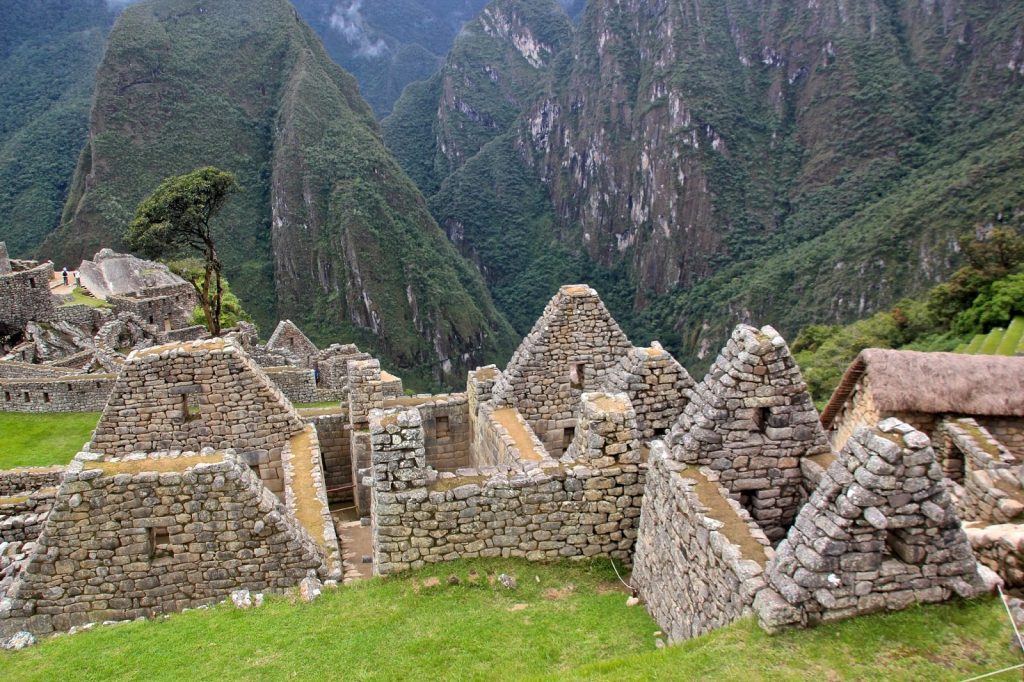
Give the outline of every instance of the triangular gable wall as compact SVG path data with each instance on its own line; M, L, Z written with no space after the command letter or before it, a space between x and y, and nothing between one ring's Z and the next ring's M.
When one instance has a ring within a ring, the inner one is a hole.
M284 320L279 322L268 342L266 347L268 351L285 351L293 354L306 364L320 352L314 343L290 320Z
M632 348L622 359L618 366L609 373L608 391L626 393L636 413L637 426L642 440L649 440L665 436L681 414L689 400L688 391L695 385L692 377L673 357L657 343L648 348Z
M494 388L493 395L496 406L513 406L519 410L552 455L557 456L572 439L580 398L583 392L604 390L610 370L614 369L632 346L595 291L586 285L571 285L562 287L549 303L531 331L516 351Z
M767 568L770 589L759 595L755 607L766 626L772 629L789 624L811 624L882 610L897 610L916 602L940 602L955 594L965 597L974 596L979 588L974 555L957 515L927 436L897 419L887 419L874 428L859 427L829 468Z
M739 324L702 382L690 391L691 399L670 434L673 458L686 463L709 466L720 473L722 485L741 501L771 540L782 538L795 517L803 498L800 458L829 452L829 445L803 378L784 340L772 327L759 329Z

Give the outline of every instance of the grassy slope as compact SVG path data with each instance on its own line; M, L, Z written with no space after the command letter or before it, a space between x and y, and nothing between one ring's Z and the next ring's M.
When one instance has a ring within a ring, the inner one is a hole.
M46 415L10 413L0 413L0 470L28 466L66 465L90 438L99 418L99 413L71 413Z
M294 597L272 599L260 610L245 612L222 606L173 616L162 621L105 627L73 636L56 637L22 653L0 653L0 664L11 679L217 679L524 679L959 679L1016 663L1020 658L1007 647L1009 631L1001 605L993 599L923 608L770 637L747 620L700 639L658 652L653 645L656 625L641 608L628 608L608 563L543 565L509 561L476 561L436 566L410 576L370 581L328 592L311 606L297 603ZM470 571L515 574L520 586L514 593L482 577L477 585L466 584ZM445 578L454 573L464 582L449 587ZM423 587L431 575L440 579L439 586Z

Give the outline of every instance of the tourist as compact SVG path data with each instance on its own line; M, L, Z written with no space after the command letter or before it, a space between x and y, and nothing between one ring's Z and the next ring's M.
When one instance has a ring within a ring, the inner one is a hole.
M69 284L69 274L66 268L67 267L63 268L62 273L63 285L66 286Z

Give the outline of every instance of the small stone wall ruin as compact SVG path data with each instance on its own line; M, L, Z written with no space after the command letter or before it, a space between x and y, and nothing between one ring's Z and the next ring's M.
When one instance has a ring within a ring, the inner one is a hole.
M32 261L11 261L0 257L9 265L11 271L5 274L0 273L0 321L11 328L19 328L31 321L49 321L55 318L55 303L50 291L50 282L53 276L53 264L49 262L39 263Z
M97 412L104 408L116 381L116 376L108 374L82 374L50 379L0 379L0 411L8 412L39 413Z

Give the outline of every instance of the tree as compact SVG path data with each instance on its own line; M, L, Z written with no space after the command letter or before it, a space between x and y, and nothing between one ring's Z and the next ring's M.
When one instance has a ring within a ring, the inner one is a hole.
M232 291L228 279L222 277L222 297L220 319L220 326L222 330L236 326L240 321L253 322L252 318L243 308L240 301ZM168 267L176 274L191 282L198 281L202 284L202 279L205 275L204 261L196 257L182 260L167 262ZM206 313L202 306L198 306L194 310L190 320L190 324L208 326Z
M234 174L213 167L204 167L183 175L171 177L163 181L153 193L139 204L135 216L126 233L125 240L129 247L151 257L174 255L187 251L198 251L202 256L202 267L186 270L185 275L196 289L211 335L219 336L221 328L221 312L224 288L221 265L212 234L211 223L230 197L239 187Z

